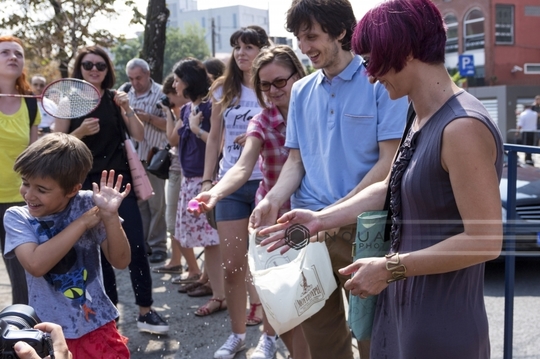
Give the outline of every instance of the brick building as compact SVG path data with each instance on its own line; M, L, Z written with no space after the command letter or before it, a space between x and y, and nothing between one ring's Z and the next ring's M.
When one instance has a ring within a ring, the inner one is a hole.
M446 66L450 69L457 69L459 55L474 55L475 75L467 78L468 90L482 101L494 119L497 120L503 133L515 127L515 112L525 103L530 103L535 95L540 94L540 1L536 0L432 0L440 10L447 25Z

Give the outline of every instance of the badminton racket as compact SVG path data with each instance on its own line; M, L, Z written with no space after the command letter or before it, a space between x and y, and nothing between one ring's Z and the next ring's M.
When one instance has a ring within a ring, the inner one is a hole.
M41 101L45 112L54 117L61 119L71 119L81 117L93 111L100 104L101 95L98 89L91 84L83 80L70 78L64 78L51 83L46 87L41 95L0 94L0 97L9 97L36 98Z

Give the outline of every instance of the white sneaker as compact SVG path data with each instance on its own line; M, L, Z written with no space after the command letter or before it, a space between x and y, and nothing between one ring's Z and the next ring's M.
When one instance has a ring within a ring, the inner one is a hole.
M274 359L277 349L276 345L276 341L274 340L265 333L263 333L260 338L256 348L252 355L251 354L251 359Z
M229 336L227 340L214 354L214 359L232 359L239 352L246 348L245 344L245 340L241 338L234 333Z

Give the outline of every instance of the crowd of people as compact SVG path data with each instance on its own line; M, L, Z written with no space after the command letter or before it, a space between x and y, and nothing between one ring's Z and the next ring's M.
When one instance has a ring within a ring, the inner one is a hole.
M151 79L149 63L137 57L128 62L125 71L130 81L115 90L115 67L105 49L88 45L77 52L70 77L87 81L101 92L99 106L86 115L72 120L51 117L55 105L43 100L36 111L31 99L0 97L0 187L1 245L12 286L13 303L30 304L45 323L38 328L51 332L60 358L95 358L105 351L115 358L129 358L126 341L117 328L119 296L114 269L129 268L134 298L139 310L137 328L157 335L169 332L169 323L153 307L151 272L171 274L180 294L211 297L193 313L201 318L226 309L230 319L230 334L214 354L215 359L231 359L246 347L246 326L262 324L262 332L251 359L275 358L277 339L284 342L292 359L353 359L352 335L347 322L343 292L363 298L378 295L371 339L357 341L360 358L490 358L488 326L483 297L483 263L499 255L502 239L499 184L503 160L502 138L497 127L479 101L453 83L444 65L446 30L440 12L430 0L388 0L375 6L357 23L349 0L293 0L287 13L286 28L297 38L299 49L309 57L315 72L309 75L290 46L271 44L265 30L255 25L239 28L230 38L232 53L227 65L216 59L180 58L161 85ZM326 243L338 289L330 294L321 310L288 332L277 335L267 319L249 271L247 256L250 231L270 236L260 244L283 253L288 250L287 229L300 224L309 230L310 240L325 239L324 231L335 234ZM352 260L350 235L356 232L356 218L360 213L385 208L391 213L390 252L384 257ZM22 40L4 35L0 39L0 94L41 94L47 82L40 74L27 79ZM133 180L125 149L126 138L132 141L155 194L148 200L139 200L132 186ZM167 181L147 169L155 150L169 147L172 160ZM19 343L15 348L20 357L34 358L31 348ZM204 267L200 269L194 248L204 248ZM408 110L415 110L405 135Z

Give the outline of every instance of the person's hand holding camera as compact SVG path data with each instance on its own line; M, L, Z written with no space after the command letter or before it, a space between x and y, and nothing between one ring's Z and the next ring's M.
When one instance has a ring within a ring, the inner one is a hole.
M167 119L170 120L174 121L176 119L172 110L175 106L173 103L171 103L167 95L163 95L160 99L161 100L156 103L156 107L165 113Z
M201 128L202 120L202 111L201 113L198 107L199 106L194 106L189 116L189 122L190 130L195 134L200 136L201 131L202 132Z
M156 104L156 107L161 110L170 109L172 108L172 105L167 95L163 95Z
M68 348L61 326L47 322L36 324L34 328L50 334L53 345L54 357L56 359L72 359L72 355ZM14 349L17 355L21 359L41 359L33 347L23 341L20 341L14 344ZM50 359L50 356L45 357Z

